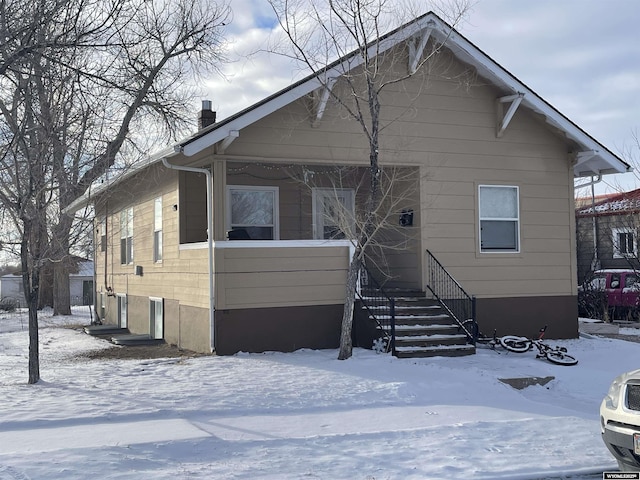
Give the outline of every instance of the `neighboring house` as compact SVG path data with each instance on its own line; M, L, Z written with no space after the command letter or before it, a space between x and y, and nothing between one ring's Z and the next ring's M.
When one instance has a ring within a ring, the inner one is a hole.
M344 182L340 190L327 190L338 166L354 166L365 172L368 162L368 145L361 131L326 94L325 87L312 75L236 114L203 128L191 137L154 156L118 179L98 186L73 203L69 211L94 203L96 214L96 268L98 309L105 322L128 327L133 333L146 333L186 349L230 355L234 352L337 347L350 250L349 241L335 239L336 226L321 212L331 211L331 195L349 209L358 210L360 203L355 183ZM445 40L446 48L416 76L389 86L381 98L382 114L395 119L381 134L380 160L384 166L398 166L413 172L414 192L397 208L405 226L396 233L405 246L384 258L392 278L387 284L426 291L430 275L426 266L427 248L477 302L477 319L483 332L532 335L546 323L550 337L569 338L578 336L574 197L573 184L576 177L625 172L630 167L578 127L431 12L388 34L381 50L405 68L423 53L417 46ZM353 59L345 56L328 69L334 73ZM346 94L339 75L332 87L337 95ZM214 116L210 109L203 109L201 120ZM314 186L301 182L299 178L316 178Z
M93 305L94 291L94 265L93 261L88 261L79 261L75 272L70 273L70 305ZM0 298L10 297L16 299L23 305L25 304L24 295L24 291L22 283L22 276L19 274L8 274L0 277Z
M616 268L640 268L638 235L640 231L640 189L609 195L602 199L593 198L592 202L584 201L580 207L576 209L576 229L578 264L578 280L581 284L595 269Z

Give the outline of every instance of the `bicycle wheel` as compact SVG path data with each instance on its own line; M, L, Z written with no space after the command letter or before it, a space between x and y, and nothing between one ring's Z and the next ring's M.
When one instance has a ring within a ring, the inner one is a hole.
M501 346L510 351L518 353L523 353L527 351L531 348L532 344L531 340L527 339L526 337L512 336L504 336L499 339Z
M562 351L558 350L548 350L546 353L546 359L555 364L568 366L575 365L579 362L572 356Z
M467 332L472 335L473 341L476 341L480 335L478 325L474 320L469 319L465 321L461 324ZM463 333L464 331L460 326L458 329L458 333Z

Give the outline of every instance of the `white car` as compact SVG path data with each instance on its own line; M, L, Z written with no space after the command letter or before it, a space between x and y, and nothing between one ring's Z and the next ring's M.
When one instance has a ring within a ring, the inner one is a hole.
M640 472L640 370L635 370L622 374L614 379L607 394L600 405L600 417L602 438L606 446L617 460L620 471L627 472Z

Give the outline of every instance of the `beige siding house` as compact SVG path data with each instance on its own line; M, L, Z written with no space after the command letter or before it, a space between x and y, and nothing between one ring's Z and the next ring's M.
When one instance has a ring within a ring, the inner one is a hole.
M337 227L326 214L336 202L356 214L362 207L362 186L368 164L368 144L359 127L333 98L349 96L343 74L359 67L347 58L335 62L328 70L335 80L329 87L313 75L226 119L210 125L113 182L96 188L73 204L73 209L94 202L96 211L96 296L103 321L118 324L191 350L229 354L234 352L337 347L345 292L345 281L352 247L344 226ZM628 171L628 166L431 12L388 34L383 43L384 62L407 73L414 58L441 46L440 52L407 80L388 86L382 95L380 160L385 170L404 173L390 185L399 200L392 205L394 218L409 213L411 220L381 235L395 247L370 259L372 266L385 273L386 285L424 291L428 290L427 249L477 301L476 318L482 331L530 335L545 323L551 337L577 337L577 285L573 183L576 177Z

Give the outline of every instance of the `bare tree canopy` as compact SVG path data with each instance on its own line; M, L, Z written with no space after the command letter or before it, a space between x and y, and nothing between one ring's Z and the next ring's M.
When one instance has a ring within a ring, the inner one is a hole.
M417 74L427 62L438 54L443 42L431 42L429 48L422 48L409 67L396 61L398 50L388 48L386 34L409 20L419 17L414 4L386 0L268 0L276 14L286 43L277 43L273 50L296 60L305 69L315 72L326 93L342 110L345 116L358 124L368 146L368 182L367 197L353 243L354 250L348 271L341 333L339 359L349 358L352 353L352 328L355 292L361 265L380 227L385 202L382 179L380 137L386 125L394 119L384 121L380 111L385 107L381 97L386 87L403 82ZM437 9L455 26L469 8L466 1L451 1ZM416 50L413 37L404 47ZM420 7L425 14L423 2Z
M41 270L46 263L52 264L54 271L54 313L69 313L68 257L77 239L72 218L61 213L66 206L115 165L124 164L122 152L135 153L167 144L183 133L194 92L189 86L202 75L214 72L223 60L224 27L230 20L229 5L201 0L41 0L31 3L18 0L0 0L0 115L0 204L4 212L2 221L12 223L18 237L3 241L19 245L25 294L30 313L30 350L29 381L34 384L40 378L37 363L37 312Z

